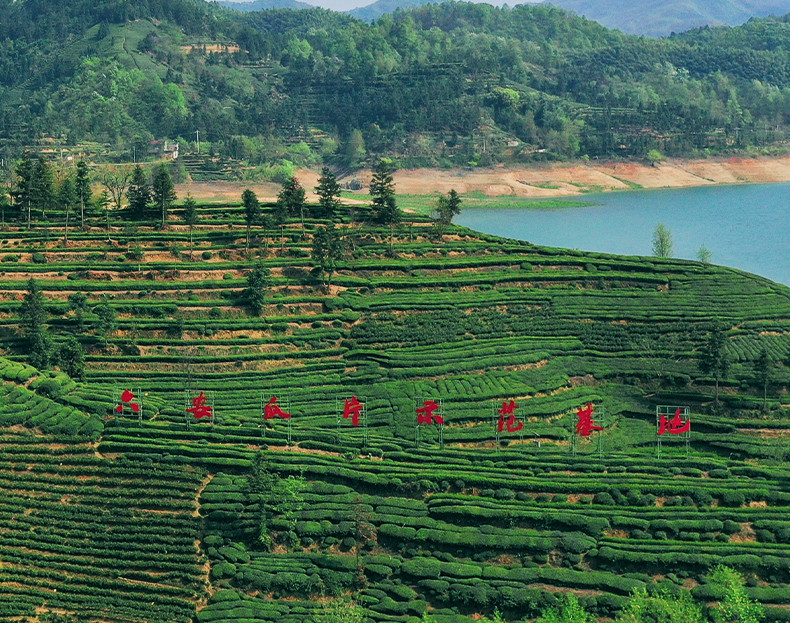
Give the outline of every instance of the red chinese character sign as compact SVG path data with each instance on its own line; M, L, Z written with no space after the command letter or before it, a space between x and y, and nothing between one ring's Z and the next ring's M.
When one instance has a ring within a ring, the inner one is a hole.
M261 394L261 405L262 421L261 426L262 434L265 438L267 426L275 427L280 420L285 420L287 436L287 443L290 444L292 440L292 431L291 426L292 416L290 398L286 396L266 396Z
M445 422L443 403L442 399L425 398L427 399L418 400L415 409L416 418L415 435L415 446L419 447L423 435L421 430L427 427L431 427L437 430L440 447L444 448L443 430Z
M366 401L364 397L360 397L354 396L343 398L336 398L337 428L338 444L340 440L341 428L359 429L362 433L362 437L363 447L367 447L368 435L368 430Z
M680 439L684 441L687 455L689 451L691 431L691 423L689 406L674 406L662 405L656 407L656 442L657 458L661 458L663 441L670 439Z
M576 435L583 437L589 437L593 431L601 431L605 429L601 426L596 425L593 416L595 410L592 404L589 401L586 406L579 409L576 413L577 417L576 430Z
M524 421L517 419L516 412L520 406L512 399L508 399L501 402L497 401L492 402L492 419L495 432L496 446L498 450L500 443L500 437L515 433L518 433L520 439L523 439L524 427Z
M189 428L193 422L208 421L213 425L216 421L216 413L214 401L214 392L195 391L185 390L185 405L184 409L187 428Z
M596 406L589 402L575 411L575 424L571 436L571 453L576 456L578 448L578 442L580 438L587 439L591 437L594 432L601 432L605 430L604 417L604 409L601 405ZM597 451L599 458L603 458L603 436L599 434L597 437Z
M114 414L119 415L132 414L137 416L139 423L142 423L142 393L139 389L135 392L130 389L125 389L117 392L115 401Z

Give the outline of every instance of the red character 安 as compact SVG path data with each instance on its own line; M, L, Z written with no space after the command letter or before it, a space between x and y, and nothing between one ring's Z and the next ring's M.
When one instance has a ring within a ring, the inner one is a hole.
M576 432L579 436L586 437L590 436L593 431L602 431L604 427L597 426L594 421L592 415L594 411L592 404L588 402L586 408L580 408L577 412L578 419L576 427Z
M185 409L188 413L192 413L196 419L200 419L212 416L213 407L207 404L207 399L202 391L197 397L192 399L192 408Z
M435 423L440 424L444 424L444 418L441 416L434 413L435 411L439 410L440 406L435 400L426 400L423 405L424 406L416 409L417 417L417 424L431 425Z
M508 432L516 432L522 430L524 425L523 422L516 422L515 409L519 408L518 407L514 400L504 401L501 408L498 410L499 416L497 427L499 432L503 432L506 426ZM507 420L505 420L505 416L509 416Z
M136 396L129 390L124 390L121 396L121 404L116 406L116 413L123 414L126 406L128 406L134 414L138 414L140 411L140 407L138 403L132 402Z
M364 405L358 401L357 397L353 396L350 400L346 398L344 407L343 418L346 419L351 418L352 422L352 426L356 427L359 426L359 417Z
M674 435L677 435L690 432L691 422L689 418L684 422L681 416L681 409L678 407L672 420L668 421L665 415L661 415L658 434L663 435L667 432Z
M278 398L273 396L264 407L264 420L269 420L278 417L285 419L291 418L291 413L285 413L277 403Z

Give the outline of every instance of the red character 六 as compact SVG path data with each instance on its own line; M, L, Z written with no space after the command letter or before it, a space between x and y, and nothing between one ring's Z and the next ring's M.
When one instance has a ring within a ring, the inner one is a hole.
M691 424L690 417L684 422L681 416L681 409L678 407L672 420L668 421L665 415L661 415L658 434L663 435L667 432L674 435L677 435L690 432L690 426Z
M347 419L351 416L352 426L356 427L359 426L359 417L364 405L358 401L357 397L353 396L350 400L346 398L344 407L343 418Z
M125 411L125 406L129 406L129 407L133 413L138 414L140 411L140 407L138 403L132 402L136 396L129 390L124 390L121 396L121 404L117 405L115 409L117 413L121 414Z
M291 418L292 414L284 412L277 403L278 398L273 396L264 407L264 420L269 420L278 417L285 419Z
M417 423L420 424L431 425L435 423L444 424L444 418L441 416L433 413L441 407L435 400L424 400L424 406L416 409L417 417Z
M197 397L192 399L193 408L187 408L186 411L193 414L196 419L201 419L205 417L211 417L212 415L213 408L207 404L207 399L202 391Z
M516 432L522 430L524 425L523 422L516 423L515 409L519 408L518 407L513 399L508 402L506 401L502 402L502 407L498 410L499 416L497 427L499 432L502 432L506 426L508 432ZM507 420L505 420L505 416L509 416Z
M604 427L596 426L592 416L594 410L593 405L588 402L586 408L581 408L577 411L578 421L576 427L576 432L579 436L586 437L590 436L593 431L602 431Z

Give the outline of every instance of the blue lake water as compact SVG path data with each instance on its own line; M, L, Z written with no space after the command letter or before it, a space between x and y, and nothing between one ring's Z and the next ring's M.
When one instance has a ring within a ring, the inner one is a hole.
M790 184L739 185L619 192L585 195L579 199L596 205L576 208L539 208L540 202L514 198L512 208L463 208L455 222L481 232L529 241L536 244L629 255L651 255L653 230L658 223L664 223L673 235L673 257L696 259L697 250L703 245L712 252L712 263L735 267L790 285Z

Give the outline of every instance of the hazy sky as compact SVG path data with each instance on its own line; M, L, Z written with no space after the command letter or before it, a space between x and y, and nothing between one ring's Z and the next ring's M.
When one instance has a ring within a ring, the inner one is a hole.
M339 11L344 11L371 4L376 0L300 0L309 4ZM499 5L505 3L505 0L469 0L475 2L485 1L490 4ZM508 0L507 4L511 5L527 2L537 2L542 0ZM248 0L232 0L239 2L250 1Z

